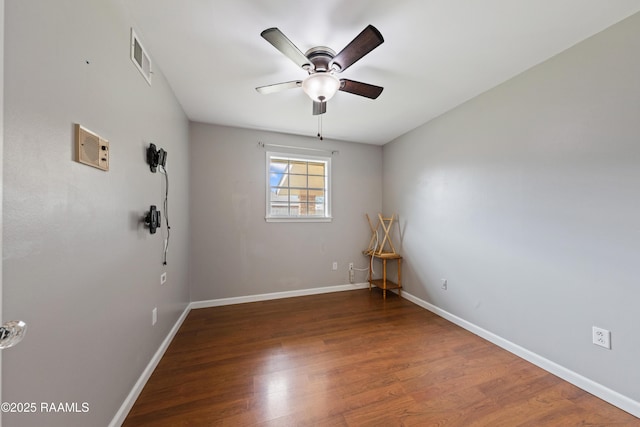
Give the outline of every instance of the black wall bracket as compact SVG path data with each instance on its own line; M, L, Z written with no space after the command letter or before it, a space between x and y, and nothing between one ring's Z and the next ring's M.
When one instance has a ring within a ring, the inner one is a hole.
M151 172L155 173L159 165L164 168L166 165L167 156L167 152L163 149L157 149L155 144L151 143L147 150L147 161L150 167Z
M146 215L144 221L148 228L151 234L155 234L157 229L161 226L161 212L157 209L155 205L151 205L149 211Z

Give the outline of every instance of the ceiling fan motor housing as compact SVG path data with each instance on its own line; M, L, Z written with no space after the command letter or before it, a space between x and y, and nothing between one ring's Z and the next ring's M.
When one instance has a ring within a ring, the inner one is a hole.
M330 63L335 56L336 52L327 47L322 46L318 46L310 49L304 54L308 59L314 66L315 72L325 72L330 71Z

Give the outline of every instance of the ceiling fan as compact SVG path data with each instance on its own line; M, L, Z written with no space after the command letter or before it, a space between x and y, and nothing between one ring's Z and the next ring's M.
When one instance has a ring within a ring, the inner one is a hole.
M263 31L261 36L287 57L310 74L303 80L297 80L259 87L255 89L262 94L268 94L288 89L302 87L303 91L313 100L313 116L326 113L326 103L338 90L373 99L377 98L383 91L383 87L346 79L338 79L337 74L342 72L384 42L382 35L374 26L369 25L337 54L330 48L323 46L313 47L304 54L277 28L270 28Z

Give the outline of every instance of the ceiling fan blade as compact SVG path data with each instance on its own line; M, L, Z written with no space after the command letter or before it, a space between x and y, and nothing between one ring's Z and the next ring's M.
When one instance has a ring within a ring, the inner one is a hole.
M369 84L346 79L340 79L341 84L339 90L366 97L371 99L375 99L383 92L383 87L373 85Z
M321 102L313 101L313 115L318 115L326 113L326 106L327 102L325 101Z
M302 83L301 79L296 81L292 81L269 85L258 87L256 89L259 93L264 94L269 94L281 91L298 87L301 87Z
M300 67L306 69L313 69L313 65L305 55L278 29L274 27L264 30L261 34L262 37L270 43L277 49Z
M330 66L335 65L335 71L339 72L343 71L384 42L384 40L380 32L373 25L369 25L357 36L341 51L332 59Z

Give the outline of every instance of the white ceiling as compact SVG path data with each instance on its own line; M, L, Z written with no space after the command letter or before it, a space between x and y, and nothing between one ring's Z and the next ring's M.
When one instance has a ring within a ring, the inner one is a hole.
M208 123L315 136L318 125L317 116L311 115L311 101L300 88L268 95L260 95L254 87L305 78L306 73L261 37L261 30L276 26L303 52L314 46L325 45L338 52L370 23L386 38L384 43L339 76L385 87L377 101L342 92L329 101L323 120L323 134L327 138L375 144L384 144L640 10L640 0L261 0L122 0L128 7L141 40L157 68L163 72L190 120Z

